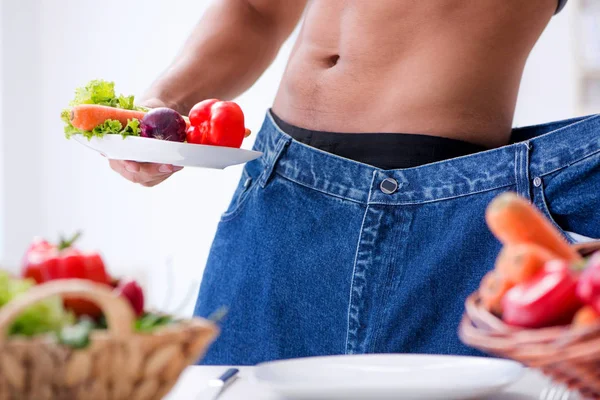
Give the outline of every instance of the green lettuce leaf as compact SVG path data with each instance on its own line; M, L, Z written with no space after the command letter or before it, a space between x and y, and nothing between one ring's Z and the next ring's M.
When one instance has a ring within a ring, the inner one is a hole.
M103 124L96 126L92 131L90 137L93 136L102 137L106 134L118 134L123 128L121 122L117 120L106 120ZM85 134L84 132L84 136L88 136Z
M114 87L115 83L102 80L92 80L86 86L75 89L75 97L68 105L73 106L84 104L93 104L102 105L131 110L147 111L147 108L135 106L134 101L135 99L133 95L127 96L121 95L117 96Z
M75 98L70 103L71 106L83 104L96 104L110 106L113 104L116 99L114 87L114 82L110 82L102 80L92 80L85 86L81 88L77 88L75 91Z
M134 103L134 97L133 95L127 96L120 95L117 99L118 104L118 108L129 109L127 110L132 110L135 108Z
M71 124L70 119L70 109L66 109L61 112L61 118L65 124L64 128L64 132L67 139L68 139L74 134L84 134L85 132L76 128Z
M145 111L146 113L149 109L145 107L137 106L134 103L135 99L133 95L127 96L121 95L117 96L114 87L114 82L99 80L92 80L86 86L75 89L75 97L69 104L71 107L83 104L95 104L130 110ZM124 137L129 136L139 136L139 121L135 119L131 121L123 128L119 121L105 121L103 124L96 127L91 131L85 131L74 128L70 121L70 108L66 108L61 113L61 118L65 124L64 130L67 140L74 134L81 134L88 138L95 136L101 137L107 134L120 134Z
M15 297L20 294L25 292L34 285L34 281L25 279L21 280L12 278L8 273L4 271L0 271L0 307L5 305Z
M140 120L133 118L135 119L128 120L128 123L124 128L119 120L107 120L102 124L97 126L90 132L83 132L81 133L89 139L94 136L98 137L102 137L107 134L120 134L124 138L128 136L140 136Z
M22 335L31 336L43 333L56 332L64 326L74 323L75 317L64 309L62 300L59 296L55 296L32 305L24 310L16 319L10 328L9 333L15 335ZM0 308L9 302L27 292L35 283L31 280L14 278L10 276L5 271L0 271Z
M140 126L140 122L139 120L134 118L135 119L128 120L128 124L125 127L120 133L123 137L124 138L127 136L140 136L140 132L141 130Z

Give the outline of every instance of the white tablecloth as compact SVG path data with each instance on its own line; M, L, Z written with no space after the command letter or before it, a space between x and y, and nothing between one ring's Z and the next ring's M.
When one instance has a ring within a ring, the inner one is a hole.
M201 392L209 380L217 377L230 367L224 366L220 367L208 366L193 366L187 368L177 384L165 400L202 400ZM254 384L250 379L253 367L238 367L240 371L238 378L219 398L219 400L282 400L282 398L271 392L267 388ZM487 398L486 400L538 400L541 392L550 383L546 378L535 372L528 371L521 380L503 392Z

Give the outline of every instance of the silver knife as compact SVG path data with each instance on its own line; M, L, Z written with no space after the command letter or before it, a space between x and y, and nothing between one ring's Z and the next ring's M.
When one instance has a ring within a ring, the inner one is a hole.
M228 386L236 380L236 376L239 370L235 368L231 368L226 371L218 378L212 379L208 382L207 387L201 392L197 398L199 400L213 400L217 399Z

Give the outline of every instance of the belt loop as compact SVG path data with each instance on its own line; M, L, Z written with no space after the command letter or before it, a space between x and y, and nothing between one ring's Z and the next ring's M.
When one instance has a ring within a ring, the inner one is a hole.
M531 192L529 175L530 159L530 153L532 146L530 142L526 141L518 144L515 154L515 168L516 190L518 194L531 201Z
M270 158L266 161L266 165L265 169L261 175L258 182L262 188L264 188L273 174L274 168L284 151L287 146L291 141L291 137L281 137L274 149L270 154Z

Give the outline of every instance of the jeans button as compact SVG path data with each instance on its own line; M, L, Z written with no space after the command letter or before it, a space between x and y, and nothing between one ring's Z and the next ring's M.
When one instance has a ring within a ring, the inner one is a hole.
M398 189L398 185L397 181L391 178L387 178L382 181L380 185L380 189L383 193L388 194L392 194Z
M536 187L540 187L542 183L542 181L540 177L535 177L533 181L534 186Z

